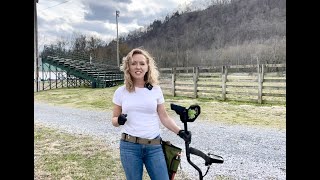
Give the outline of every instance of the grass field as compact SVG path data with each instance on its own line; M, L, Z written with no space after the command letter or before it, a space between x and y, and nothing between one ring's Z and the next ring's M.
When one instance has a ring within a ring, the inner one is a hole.
M57 129L52 129L40 124L34 124L34 176L36 180L45 179L61 179L65 180L74 179L114 179L118 180L125 179L125 175L120 162L119 155L119 150L111 149L103 140L83 135L68 134ZM170 103L174 103L188 107L192 104L199 104L201 107L201 114L196 121L209 121L230 124L242 124L282 130L286 130L286 107L282 105L275 106L267 105L248 104L231 102L210 101L206 99L196 99L165 96L165 103L168 113L172 116L177 116L170 108ZM72 107L86 109L91 109L105 111L112 111L112 99L113 93L117 87L103 89L81 88L69 88L48 90L34 93L34 101L39 102L44 102L55 105ZM189 180L182 171L178 171L175 179L178 180ZM150 179L146 173L144 173L144 180ZM220 177L217 179L229 179L226 177Z
M219 122L229 124L241 124L253 126L257 126L277 129L282 130L286 129L286 105L267 105L265 104L261 105L252 103L228 102L213 101L213 100L199 98L195 99L183 97L179 97L165 96L165 105L168 113L172 116L177 116L170 108L170 103L175 103L187 107L193 104L197 104L201 106L201 113L197 120L200 121L206 121ZM37 92L34 93L34 100L51 104L65 106L87 109L92 109L106 111L112 111L113 106L112 97L114 92L117 87L113 87L111 88L106 88L102 89L98 88L93 89L91 88L71 88L55 89Z
M69 134L60 131L56 129L49 128L40 124L35 124L34 129L34 179L37 180L58 179L65 180L81 180L85 179L106 180L126 180L125 175L121 164L119 151L114 149L109 148L103 140L83 135ZM178 171L175 180L189 180L182 171ZM149 180L149 177L144 168L144 173L143 180Z
M120 163L119 154L113 150L107 147L103 141L98 139L94 139L91 137L80 135L72 135L64 133L54 129L47 128L36 123L34 133L35 147L34 154L35 158L34 163L35 171L34 169L35 179L107 179L111 177L115 179L125 179L124 173Z

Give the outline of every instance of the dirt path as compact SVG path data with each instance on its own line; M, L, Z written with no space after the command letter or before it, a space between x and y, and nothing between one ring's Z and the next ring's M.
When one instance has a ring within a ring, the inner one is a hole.
M255 128L244 126L228 126L220 124L196 121L188 124L188 128L192 131L192 141L190 145L206 153L210 152L221 156L225 159L223 164L213 164L205 179L214 179L219 177L223 179L286 179L286 132L270 129ZM120 136L120 129L112 126L110 118L112 112L92 111L55 106L35 102L34 107L34 113L35 123L40 123L44 125L61 129L70 133L86 134L106 139L106 143L112 147L117 149ZM165 129L162 129L162 139L169 140L174 144L182 148L184 153L184 142L174 134ZM183 153L181 166L183 171L187 172L192 179L198 179L198 173L188 163ZM191 160L202 169L203 173L205 173L206 168L202 159L192 155ZM183 126L177 116L176 122L182 127Z

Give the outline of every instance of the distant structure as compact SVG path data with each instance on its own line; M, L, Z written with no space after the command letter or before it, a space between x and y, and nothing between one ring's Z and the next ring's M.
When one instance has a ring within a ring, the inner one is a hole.
M116 22L117 36L117 61L118 67L120 67L119 52L119 45L118 30L118 16L119 18L120 11L116 10Z

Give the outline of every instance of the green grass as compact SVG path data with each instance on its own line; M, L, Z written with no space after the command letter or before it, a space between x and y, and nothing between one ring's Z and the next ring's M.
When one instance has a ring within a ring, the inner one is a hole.
M103 140L82 135L73 135L54 129L49 128L39 124L35 124L34 133L34 154L35 158L34 163L34 169L35 179L120 179L126 179L122 168L119 156L119 150L108 147ZM196 121L203 121L216 122L228 124L240 124L285 130L286 128L286 107L283 105L262 105L251 103L229 102L216 101L207 99L196 99L180 97L165 96L165 106L170 116L178 116L170 108L170 103L175 103L187 107L193 104L199 104L201 107L201 114ZM47 90L34 93L34 102L43 102L55 105L72 107L84 109L107 111L112 111L113 106L112 99L113 94L117 87L103 89L81 88L68 88ZM188 179L183 172L178 170L175 180L186 180ZM144 169L144 180L150 179ZM230 179L227 177L217 177L217 179Z
M48 128L39 124L35 124L34 137L34 142L35 150L34 154L35 158L34 164L35 168L35 179L107 179L111 177L118 179L125 179L124 172L121 166L119 156L119 152L107 147L102 140L82 135L72 135L53 129Z
M55 105L60 105L79 108L86 109L92 109L109 111L112 110L113 103L112 102L112 97L114 90L115 92L116 87L112 87L110 88L101 89L99 88L66 88L54 89L36 92L34 94L34 100L37 101L44 102Z
M108 147L104 141L100 139L88 136L76 134L72 135L55 129L46 127L40 124L35 124L34 129L34 180L53 179L72 179L76 180L91 179L109 179L126 180L125 175L121 164L119 151ZM182 171L178 170L176 177L177 180L186 180L188 179ZM150 179L144 168L144 173L143 180L148 180Z
M183 106L188 107L193 104L198 104L201 108L201 113L196 121L203 121L216 122L230 124L242 124L252 126L256 126L268 128L272 128L282 130L286 130L286 105L280 105L260 104L229 101L225 102L203 98L198 98L196 99L184 97L174 97L169 95L165 95L165 104L167 111L170 116L178 116L170 108L170 103L174 103ZM34 95L34 100L40 102L44 102L55 105L66 106L85 109L89 109L105 111L112 111L113 107L112 98L114 92L118 86L114 87L108 88L67 88L57 89L35 92Z

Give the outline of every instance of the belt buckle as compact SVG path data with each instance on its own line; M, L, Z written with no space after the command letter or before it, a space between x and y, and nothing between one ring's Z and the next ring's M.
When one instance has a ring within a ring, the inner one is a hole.
M127 133L127 138L125 138L129 140L130 139L130 135L128 134Z
M130 140L130 137L132 138L133 136L132 135L131 137L128 133L126 137L128 137L125 139ZM134 137L133 140L134 138L135 140L134 139L135 143L138 143L138 137Z

